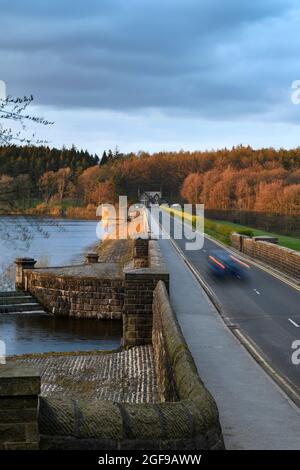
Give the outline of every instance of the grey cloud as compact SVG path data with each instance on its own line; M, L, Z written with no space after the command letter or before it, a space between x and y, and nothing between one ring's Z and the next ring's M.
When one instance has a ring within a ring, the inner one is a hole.
M279 53L273 48L273 41L278 42L276 31L286 31L292 41L296 30L288 25L290 10L297 7L295 1L283 0L254 0L250 2L235 0L220 1L214 0L163 0L90 0L73 2L53 0L47 3L37 0L2 1L1 8L3 26L0 31L0 78L6 80L9 92L16 94L33 93L40 104L69 108L76 107L131 111L144 108L156 108L169 113L186 112L211 119L230 118L253 114L266 113L280 102L283 87L298 77L293 76L299 64L294 47L291 51L286 37ZM285 60L285 51L289 51L291 57L288 64ZM286 69L279 66L283 62Z

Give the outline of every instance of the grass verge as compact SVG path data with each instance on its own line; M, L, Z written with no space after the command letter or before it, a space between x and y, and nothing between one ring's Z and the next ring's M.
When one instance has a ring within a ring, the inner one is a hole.
M253 236L269 235L277 237L279 245L298 251L300 251L300 239L279 234L256 229L238 224L225 221L218 221L205 218L204 221L204 229L205 233L222 242L229 245L230 243L230 234L233 232L238 232L246 235ZM182 211L165 207L161 208L178 218L184 217ZM185 214L184 219L195 227L196 223L196 218L197 216L189 214Z

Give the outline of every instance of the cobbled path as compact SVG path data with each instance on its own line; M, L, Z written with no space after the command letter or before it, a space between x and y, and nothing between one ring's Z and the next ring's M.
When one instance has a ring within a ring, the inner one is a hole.
M72 355L36 355L30 358L18 358L16 362L23 362L37 365L41 374L41 392L42 396L69 397L79 399L92 399L134 403L157 402L157 390L154 369L152 345L133 347L129 350L113 353L99 354L79 353Z

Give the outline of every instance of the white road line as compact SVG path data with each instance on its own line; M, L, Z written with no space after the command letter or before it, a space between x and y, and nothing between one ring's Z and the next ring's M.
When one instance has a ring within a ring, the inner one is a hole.
M295 327L299 328L300 326L300 325L299 325L294 321L290 318L288 319L290 323L294 325Z
M260 295L260 293L257 289L253 289L256 294Z
M249 257L245 257L244 259L252 265L261 270L276 278L282 282L288 285L294 289L298 291L300 291L300 286L282 276L278 273L261 264L260 264L259 260L250 259ZM204 234L205 237L213 243L221 247L230 253L235 255L238 254L242 259L244 254L236 250L234 251L229 247L223 243L206 234ZM192 227L191 226L185 222L184 223L190 228Z

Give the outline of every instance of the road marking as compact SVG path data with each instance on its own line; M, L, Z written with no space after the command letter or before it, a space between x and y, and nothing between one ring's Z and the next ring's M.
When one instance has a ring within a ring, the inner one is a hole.
M299 411L300 397L299 393L294 389L293 385L272 367L263 357L258 351L256 345L252 345L248 337L242 333L239 329L234 327L234 325L230 324L229 320L225 314L223 309L216 299L215 295L213 293L198 271L188 259L172 237L169 238L172 246L183 259L183 260L208 295L214 305L227 326L240 341L241 345L245 347L252 356L262 367L280 388L281 393L286 394L297 406L297 411ZM268 273L288 284L290 284L286 280L270 272ZM227 248L209 237L206 237L225 249ZM290 285L300 291L300 287L294 285L291 282ZM269 271L258 265L256 267L268 272ZM163 231L165 229L160 225ZM227 251L232 252L229 248ZM252 264L256 264L252 262Z
M270 266L270 268L260 263L259 260L250 259L249 257L245 257L245 258L249 264L254 266L259 269L266 272L270 275L276 278L282 282L288 285L294 289L298 291L300 291L300 286L289 280L273 270ZM234 251L226 245L216 240L210 236L206 234L205 233L205 238L209 239L211 242L221 247L227 251L231 253L237 253ZM240 257L245 254L238 251L238 254Z
M240 339L241 344L249 351L257 362L259 364L267 371L270 377L280 386L281 386L280 390L288 395L299 408L300 396L297 390L295 390L292 384L291 384L270 365L259 352L256 345L244 334L238 329L237 330L233 330L233 334Z
M260 295L260 293L257 289L253 289L256 294Z
M300 325L299 325L294 321L290 318L288 319L290 323L294 325L295 327L299 328L300 326Z
M270 268L262 264L257 260L252 259L248 256L249 257L245 256L245 260L250 264L274 277L298 291L300 291L300 286L291 281L287 278L282 276L279 272L275 272L270 266ZM226 250L228 252L232 254L238 254L239 257L243 257L244 253L236 250L233 251L232 247L229 247L223 243L217 240L205 233L203 236L215 244ZM187 227L191 229L191 224L190 226L185 220L184 223ZM178 218L176 220L176 216L175 215L174 220L179 223Z

